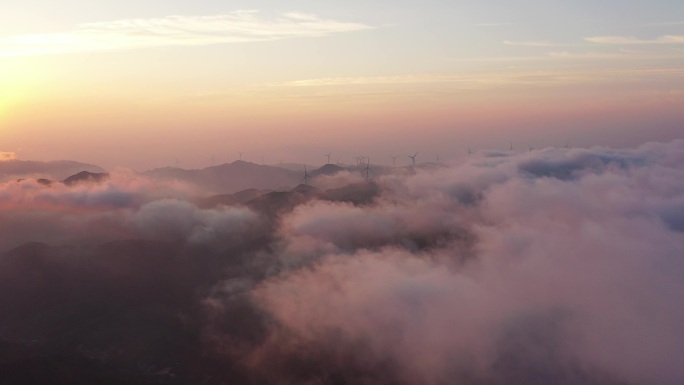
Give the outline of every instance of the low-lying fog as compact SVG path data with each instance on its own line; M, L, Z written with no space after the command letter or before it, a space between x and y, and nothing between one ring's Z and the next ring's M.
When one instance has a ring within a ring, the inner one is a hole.
M684 140L661 144L649 143L632 150L552 148L522 153L480 152L452 165L409 168L378 168L368 174L354 167L314 175L307 186L252 190L228 195L184 179L115 171L99 182L86 180L73 184L28 180L0 183L0 360L0 383L264 384L478 384L684 384Z

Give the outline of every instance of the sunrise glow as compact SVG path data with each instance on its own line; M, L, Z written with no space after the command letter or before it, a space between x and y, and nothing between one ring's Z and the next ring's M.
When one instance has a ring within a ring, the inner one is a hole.
M508 142L535 142L539 146L570 140L578 144L636 145L650 136L654 141L675 138L681 118L683 76L682 25L667 16L677 14L677 5L651 7L637 1L621 17L602 5L573 7L547 5L532 12L523 5L457 5L438 1L417 8L408 4L393 7L393 12L383 12L381 6L366 8L350 3L345 9L291 5L291 9L283 10L267 2L247 8L173 4L164 7L120 5L107 14L107 5L77 14L59 13L60 17L29 15L14 7L2 13L14 17L0 29L0 110L4 117L0 133L4 150L23 148L21 157L47 159L67 153L96 163L142 169L162 165L179 156L189 165L206 165L206 153L214 153L225 162L235 158L236 150L256 156L273 154L269 160L312 161L316 158L306 154L330 148L345 155L349 163L359 144L389 136L396 150L382 146L376 150L387 161L389 153L410 151L418 143L422 150L455 158L464 147L445 145L450 142L468 142L472 147L505 146ZM120 156L109 150L92 152L86 149L104 138L117 146L134 145L134 152L147 151L146 157ZM282 138L291 135L297 148L282 145ZM76 147L67 137L77 135L86 142ZM26 145L30 138L45 138L45 142ZM556 29L552 19L568 27ZM432 132L429 138L416 132ZM359 151L371 150L363 143ZM77 9L80 1L70 0Z
M684 0L604 0L246 1L0 0L0 385L684 385Z

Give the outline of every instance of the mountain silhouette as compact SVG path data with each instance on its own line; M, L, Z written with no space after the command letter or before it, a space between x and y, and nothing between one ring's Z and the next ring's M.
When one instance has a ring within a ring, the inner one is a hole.
M322 175L333 175L341 171L346 170L346 169L340 166L333 164L327 164L317 169L312 171L310 174L311 177L314 177Z
M38 161L13 160L0 162L0 182L11 180L26 179L30 178L35 179L62 180L81 171L86 171L94 173L103 173L107 171L98 166L90 164L67 160L46 162Z
M274 166L260 165L244 161L235 161L235 162L194 170L167 167L150 170L142 174L156 179L167 180L176 180L191 183L209 191L219 194L233 194L237 192L250 189L263 190L275 190L285 186L299 184L303 177L303 173Z
M249 189L243 190L233 194L224 194L216 195L201 199L196 202L199 207L204 208L212 208L221 205L228 205L243 204L264 194L271 191L264 191L251 188Z
M109 173L93 173L86 171L82 171L74 175L70 176L63 180L63 183L68 186L74 185L80 183L91 182L98 183L103 181L109 179Z

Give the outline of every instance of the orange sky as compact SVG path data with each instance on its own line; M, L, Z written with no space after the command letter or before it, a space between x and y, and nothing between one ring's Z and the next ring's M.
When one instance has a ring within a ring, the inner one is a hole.
M263 12L224 12L209 19L192 16L165 17L164 8L156 18L70 21L67 16L22 27L0 29L0 151L13 152L21 159L73 159L111 167L119 166L142 169L173 164L177 157L184 167L205 167L213 155L219 163L235 160L241 150L249 161L322 163L321 154L332 150L339 161L351 163L359 153L376 154L377 163L390 163L389 155L419 151L427 157L456 158L467 148L504 148L512 141L517 147L557 145L568 142L578 145L632 145L651 140L679 138L684 130L684 52L677 33L679 25L643 32L644 37L634 41L605 31L577 28L576 37L556 36L554 41L536 24L489 25L473 10L471 23L463 17L455 28L435 15L434 26L413 22L401 14L369 14L333 11L276 14ZM207 41L206 34L181 36L168 33L167 28L227 30ZM632 31L639 21L611 20L610 27ZM522 30L535 30L540 40L522 40ZM147 28L162 39L141 38L140 29ZM467 42L457 28L471 31L471 39ZM241 35L231 35L238 24Z

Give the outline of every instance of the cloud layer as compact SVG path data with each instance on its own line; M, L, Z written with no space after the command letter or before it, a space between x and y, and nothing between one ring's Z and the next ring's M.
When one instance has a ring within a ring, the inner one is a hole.
M147 383L183 383L452 384L680 384L684 379L680 363L684 350L684 311L680 305L684 286L684 141L645 144L635 149L576 149L550 148L528 152L481 152L442 169L402 168L374 179L374 199L355 200L364 184L348 171L319 179L327 186L355 183L337 192L348 199L333 200L305 191L268 193L247 204L200 210L190 198L202 193L183 185L161 185L139 175L115 174L108 183L68 187L12 182L0 186L3 215L0 230L13 238L52 244L23 246L0 257L0 341L47 357L51 348L76 358L64 365L96 362L101 373L126 373L126 380Z
M0 151L0 161L8 161L15 160L16 158L16 153L12 152L10 152Z
M585 40L594 43L618 45L649 45L656 44L654 45L671 44L684 44L684 36L680 35L665 35L654 39L645 39L628 36L598 36L585 38Z
M313 14L294 12L284 13L275 18L270 19L262 17L259 11L249 10L240 10L221 15L203 16L169 16L161 18L139 19L130 19L82 24L77 26L72 31L0 37L0 56L18 56L60 54L78 52L121 50L149 47L184 45L200 45L278 40L291 38L324 36L334 33L364 30L372 27L359 23L345 22L322 18Z
M683 141L668 145L646 145L636 151L548 149L538 153L483 159L432 174L420 174L396 184L390 179L383 181L392 189L391 198L370 210L320 203L297 209L285 222L288 239L295 245L306 244L314 261L311 267L282 274L261 284L254 294L285 328L312 350L304 355L321 350L350 366L388 372L397 377L372 383L404 383L441 384L460 379L465 383L508 383L512 377L523 383L677 383L683 377L676 360L684 354L683 329L672 327L684 320L677 298L684 290L682 283L684 239L681 230L683 186L672 181L681 178ZM438 242L411 243L428 235L441 235Z
M497 88L514 85L525 86L542 86L573 85L584 82L589 83L622 81L626 78L633 80L650 79L654 77L680 77L683 71L678 68L659 68L630 69L553 71L519 71L515 70L507 72L479 72L470 74L417 75L367 77L333 78L305 79L276 84L270 86L300 87L368 86L379 85L400 85L445 84L456 89L482 89ZM548 54L547 58L592 58L592 55L572 54L565 52L557 52ZM617 56L613 55L610 57L626 57L622 54Z

